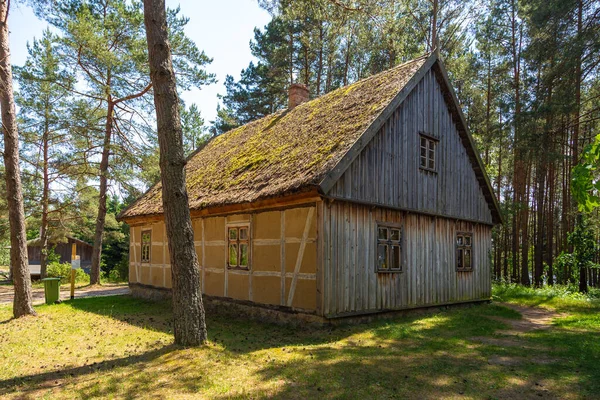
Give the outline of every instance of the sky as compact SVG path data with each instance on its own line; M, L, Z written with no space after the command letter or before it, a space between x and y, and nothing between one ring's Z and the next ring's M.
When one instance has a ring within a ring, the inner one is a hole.
M250 52L249 42L253 37L253 31L255 27L261 28L269 22L271 16L258 6L257 0L166 0L167 7L173 8L180 4L181 14L191 18L186 28L186 34L214 61L207 68L208 72L215 73L218 83L182 94L182 97L188 107L192 103L197 103L207 126L215 117L218 100L217 94L225 94L224 81L227 74L232 75L238 80L241 71L253 58ZM23 65L27 57L27 43L41 36L47 24L37 18L29 7L21 3L12 2L9 19L12 65Z

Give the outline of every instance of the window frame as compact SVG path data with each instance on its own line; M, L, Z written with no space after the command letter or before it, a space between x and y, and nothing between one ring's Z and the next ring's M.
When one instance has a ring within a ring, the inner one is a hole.
M419 132L418 160L419 168L424 171L435 173L437 173L438 158L437 155L437 148L439 144L439 139L428 134L423 132ZM424 148L426 155L424 156L420 153ZM424 158L425 160L425 166L421 164ZM433 167L429 167L431 162L433 162ZM425 140L425 148L423 146L423 140Z
M473 232L468 232L463 231L459 232L456 232L455 239L456 271L461 272L471 272L474 270L473 249ZM470 265L467 267L465 267L465 256L467 250L470 255ZM460 246L458 241L459 237L462 237L462 243ZM467 244L466 238L469 238L469 244ZM458 253L462 254L462 261L461 259L461 255Z
M404 245L404 234L403 225L399 223L377 221L375 225L375 252L375 272L379 274L382 273L400 273L404 272L404 251L403 253ZM395 245L399 250L398 261L400 265L396 268L380 268L379 263L379 245L385 245L388 249L386 253L388 265L389 263L391 253L389 249ZM391 234L388 234L388 239L379 239L379 231L381 227L390 230L399 230L399 240L391 240Z
M244 221L245 222L233 223L228 223L226 226L226 264L228 269L233 270L238 270L249 271L251 267L251 231L250 222ZM240 265L241 259L241 245L245 243L247 250L247 265ZM230 263L231 259L230 248L231 245L235 245L237 254L237 264L233 265ZM240 231L244 229L246 230L246 237L243 239L240 238ZM236 230L236 238L232 239L230 236L230 230Z
M152 243L152 230L150 229L143 229L141 230L140 241L140 263L149 264L151 263ZM148 250L147 254L147 258L144 258L144 246L147 245ZM149 240L145 245L144 241L144 236L147 233L149 236Z

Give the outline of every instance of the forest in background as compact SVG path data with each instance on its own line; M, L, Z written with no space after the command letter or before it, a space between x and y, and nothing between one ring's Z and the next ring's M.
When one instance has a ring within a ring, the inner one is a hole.
M307 85L313 98L439 48L502 209L504 224L494 230L492 259L495 279L530 284L575 283L598 286L600 277L597 269L600 219L596 212L581 212L572 193L573 170L599 132L600 3L596 1L572 0L401 0L393 1L291 0L259 0L259 4L273 15L269 25L256 29L250 48L256 59L243 70L239 81L228 75L216 120L206 124L196 106L182 107L185 149L189 153L217 134L287 107L287 87L296 82ZM70 1L49 12L39 5L35 11L55 28L30 44L27 64L15 67L19 127L22 134L22 166L29 239L50 232L73 235L94 244L108 269L127 258L127 229L115 219L119 211L158 179L158 157L152 99L148 84L144 34L140 4L119 0ZM184 35L187 19L174 9L168 14L181 91L215 82L203 69L212 60ZM6 218L0 218L0 242L6 243L8 228ZM0 199L0 215L7 215L4 195Z
M314 97L422 55L438 46L500 204L504 223L494 230L492 259L495 279L524 284L578 284L583 292L588 284L599 286L598 268L599 220L596 212L581 212L572 194L573 168L580 162L583 152L599 133L600 105L600 2L588 0L504 0L464 1L442 0L360 1L349 3L327 0L313 2L260 0L260 5L272 13L273 19L263 30L256 29L251 49L258 61L249 64L238 81L229 75L225 83L227 91L214 128L221 132L286 107L286 88L293 82L305 83ZM586 171L595 169L592 161Z

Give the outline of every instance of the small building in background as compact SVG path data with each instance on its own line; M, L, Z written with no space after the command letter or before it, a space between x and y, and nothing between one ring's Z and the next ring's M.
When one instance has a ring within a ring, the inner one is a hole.
M81 261L81 267L85 272L89 274L91 265L92 252L93 246L88 243L70 236L59 238L49 238L49 246L60 258L60 263L71 263L72 245L76 244L76 253ZM30 270L32 278L39 278L40 274L41 252L41 242L40 237L27 241L28 258Z

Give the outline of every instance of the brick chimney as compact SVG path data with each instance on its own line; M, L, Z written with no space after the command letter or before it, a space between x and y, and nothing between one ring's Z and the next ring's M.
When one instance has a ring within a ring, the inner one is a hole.
M297 83L293 83L289 88L288 92L289 96L288 105L288 109L290 110L294 108L298 105L309 100L309 90L307 86Z

